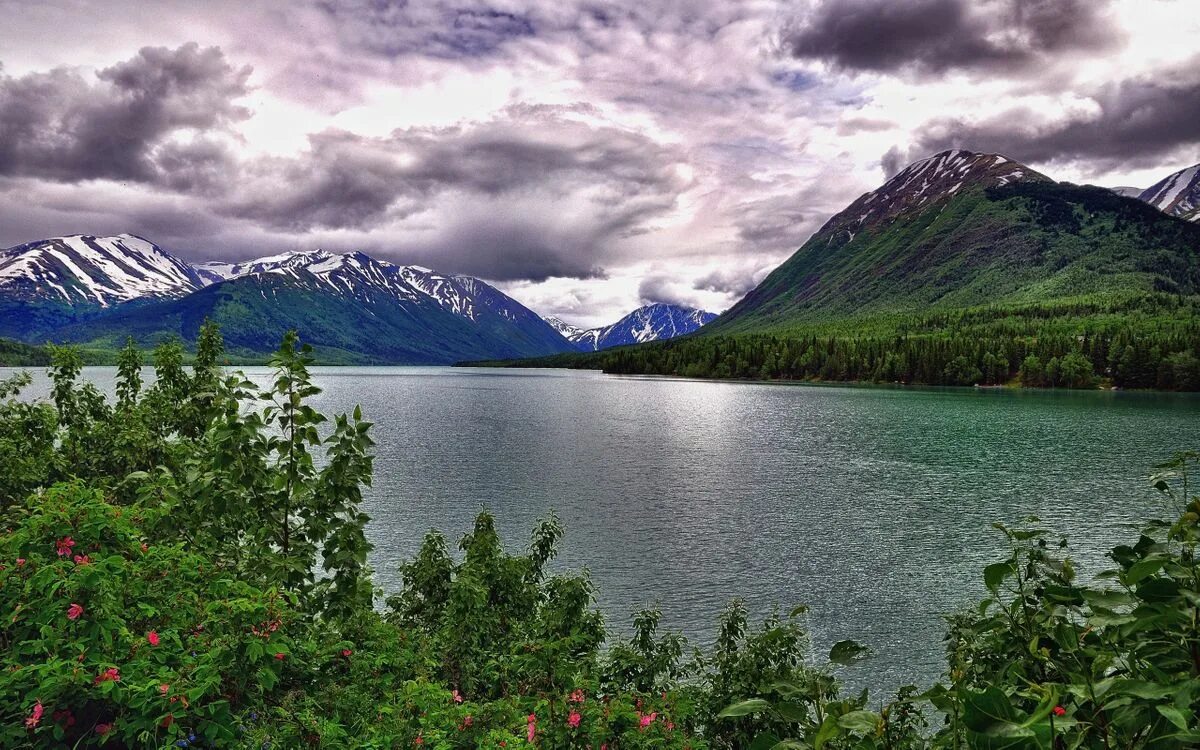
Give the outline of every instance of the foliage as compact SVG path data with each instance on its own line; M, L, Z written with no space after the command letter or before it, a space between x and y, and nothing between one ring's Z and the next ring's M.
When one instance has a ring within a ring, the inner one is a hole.
M377 610L360 502L372 472L370 426L357 412L328 419L314 409L309 351L290 333L271 362L275 373L265 388L217 368L223 347L215 327L205 327L193 369L186 369L180 345L167 341L154 352L154 382L143 382L140 353L130 345L121 353L114 401L79 381L82 360L70 348L53 351L51 400L36 404L16 398L27 377L0 382L0 498L0 738L3 747L204 747L705 748L1179 748L1200 744L1200 576L1195 562L1200 506L1189 476L1200 454L1180 454L1155 477L1177 521L1152 523L1136 543L1113 550L1114 569L1092 585L1079 582L1062 544L1037 527L999 528L1011 551L983 572L988 599L948 621L946 677L924 693L910 686L884 705L840 692L834 673L871 656L868 648L841 640L822 661L812 658L800 608L753 626L736 601L720 618L718 642L708 651L691 649L680 635L662 631L656 610L637 614L629 637L610 639L588 577L551 569L562 529L553 515L536 525L524 551L508 551L486 510L453 551L443 535L432 531L415 557L401 565L402 585ZM1049 368L1026 356L1021 362L1030 377Z

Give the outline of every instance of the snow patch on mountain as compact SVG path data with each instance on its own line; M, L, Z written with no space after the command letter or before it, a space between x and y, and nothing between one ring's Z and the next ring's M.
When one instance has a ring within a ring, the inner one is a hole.
M214 283L253 274L283 274L303 283L323 285L329 291L374 301L382 294L400 301L432 303L451 313L475 322L489 312L514 323L541 322L538 316L511 298L479 279L472 276L445 274L417 265L401 266L374 258L361 252L338 254L319 250L292 252L236 263L210 262L197 267L199 273Z
M1200 215L1200 164L1173 173L1144 191L1139 198L1168 214L1195 221Z
M0 251L0 295L23 300L51 300L73 305L92 305L105 307L145 297L158 298L183 296L201 287L204 282L191 267L145 239L131 234L113 236L73 235L38 241Z
M586 330L568 323L557 317L553 316L548 316L543 319L561 335L569 340L573 340L573 337L577 337Z
M610 326L590 329L581 329L556 318L546 318L547 322L581 350L595 351L612 347L667 339L693 332L718 316L699 309L664 303L654 303L637 309Z
M854 234L862 228L889 222L906 212L926 209L949 199L969 187L980 185L986 187L1007 185L1014 182L1032 180L1042 181L1048 178L1021 164L998 154L986 154L957 149L939 153L908 165L877 189L862 196L826 224L822 232L839 230Z

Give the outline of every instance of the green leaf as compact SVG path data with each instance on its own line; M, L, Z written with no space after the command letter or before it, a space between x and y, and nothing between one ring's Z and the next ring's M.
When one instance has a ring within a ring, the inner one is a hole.
M1187 715L1177 707L1169 705L1161 704L1156 706L1156 710L1169 721L1178 728L1185 731L1189 729Z
M786 721L797 723L801 723L806 720L808 715L807 708L804 704L795 702L786 701L774 704L773 708L776 714Z
M829 661L836 664L847 665L865 658L870 654L869 648L852 640L843 640L834 644L829 653Z
M744 716L763 711L772 707L769 701L758 698L744 700L727 707L717 715L721 718L731 718Z
M1125 573L1123 577L1126 585L1133 585L1158 572L1166 562L1165 558L1157 557L1142 560L1132 565Z
M984 581L987 588L992 591L996 591L1003 582L1005 578L1015 573L1015 568L1011 560L1006 562L996 563L986 566L984 570Z
M838 718L838 723L843 729L863 735L871 734L879 729L880 717L873 712L862 710L857 710L848 713Z

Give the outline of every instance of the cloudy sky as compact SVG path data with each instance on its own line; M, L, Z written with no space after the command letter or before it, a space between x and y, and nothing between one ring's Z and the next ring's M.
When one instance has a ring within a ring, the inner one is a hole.
M587 325L608 323L644 301L682 302L722 311L800 245L825 219L914 159L951 146L1000 152L1063 180L1143 187L1200 159L1200 21L1194 0L638 0L615 2L564 0L410 0L176 1L0 0L0 247L58 234L135 232L190 260L238 259L297 249L363 250L386 259L485 277L537 311Z

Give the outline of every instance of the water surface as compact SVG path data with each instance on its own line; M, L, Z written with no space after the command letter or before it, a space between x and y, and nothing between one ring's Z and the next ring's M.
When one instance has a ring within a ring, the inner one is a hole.
M577 371L422 368L314 368L315 380L325 390L314 405L330 414L362 406L378 441L375 482L365 501L379 584L394 591L396 564L414 553L427 529L440 528L455 542L482 506L492 510L508 543L523 544L536 520L555 508L567 530L558 565L589 570L610 623L625 629L632 611L651 604L662 608L665 624L704 644L712 639L717 613L732 597L742 597L756 615L802 603L810 607L809 623L818 651L845 637L870 645L877 655L844 675L850 683L885 689L937 679L943 665L941 616L981 596L980 569L1002 552L992 521L1014 522L1032 514L1087 546L1075 555L1092 574L1104 561L1100 553L1133 534L1130 527L1162 509L1146 480L1150 467L1179 449L1196 447L1200 398L1182 395L1099 392L1076 393L996 390L844 388L620 377ZM111 390L113 370L88 367L85 375ZM246 371L264 383L266 370ZM40 377L33 392L47 391Z

